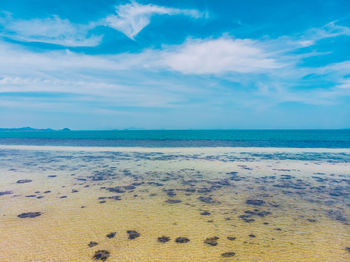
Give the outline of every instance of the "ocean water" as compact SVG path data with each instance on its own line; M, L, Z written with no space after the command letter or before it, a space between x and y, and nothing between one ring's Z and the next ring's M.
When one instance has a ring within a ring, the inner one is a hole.
M0 144L15 145L51 145L84 146L103 146L150 147L281 147L304 148L350 148L350 130L141 130L107 131L58 131L36 130L28 131L14 130L8 131L4 130L0 130Z

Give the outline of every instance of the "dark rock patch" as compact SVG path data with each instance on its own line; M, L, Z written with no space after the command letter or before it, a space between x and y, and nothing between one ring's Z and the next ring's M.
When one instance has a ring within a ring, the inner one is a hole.
M121 193L126 193L124 192L126 191L121 188L123 187L118 186L114 187L106 188L106 190L110 191L108 192Z
M11 191L1 191L0 194L0 196L12 194L14 193Z
M207 215L211 215L211 213L207 211L204 211L200 213L200 215L207 216Z
M328 213L329 216L333 219L341 222L345 224L349 224L349 223L346 217L338 210L329 210Z
M227 239L231 241L237 240L236 239L236 237L228 236Z
M132 230L128 230L127 233L129 236L127 237L131 240L135 239L140 236L140 233L136 232L138 231Z
M112 232L106 235L106 237L110 239L115 237L116 233L117 232Z
M160 236L162 237L158 237L158 242L165 243L169 241L170 241L170 237L164 236Z
M128 186L124 186L124 189L127 190L134 190L136 187L134 185L130 185Z
M17 217L22 218L34 218L39 216L43 213L39 212L25 212L27 213L22 213L17 216Z
M212 246L216 246L218 244L217 241L219 238L220 237L215 236L213 237L211 237L204 240L204 243Z
M250 215L240 215L239 218L240 218L247 223L250 223L255 221L255 220L253 217L252 219Z
M173 197L177 195L176 194L174 191L168 191L167 194L169 197Z
M218 202L216 201L211 197L205 197L201 196L197 198L199 199L197 200L201 200L199 201L209 204L214 204Z
M251 205L260 206L264 204L265 202L262 200L258 200L248 199L250 200L246 200L246 204Z
M175 242L178 243L188 243L190 240L186 237L179 237L175 239Z
M221 256L224 257L231 257L235 256L235 253L233 252L224 252L226 253L222 253Z
M23 184L21 183L29 183L33 181L29 179L21 179L23 180L19 180L15 183Z
M122 200L120 196L110 196L112 197L108 197L108 199L117 200Z
M179 200L173 199L169 199L164 202L171 204L181 203L183 201Z
M109 257L110 256L110 252L106 250L100 250L96 251L93 257L93 259L98 260L106 261Z
M87 245L90 247L93 247L97 245L98 245L98 243L94 241L89 241L91 242Z

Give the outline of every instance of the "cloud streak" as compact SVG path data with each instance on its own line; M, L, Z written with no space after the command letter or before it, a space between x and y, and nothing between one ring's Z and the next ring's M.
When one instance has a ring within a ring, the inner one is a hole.
M0 24L5 28L1 34L1 35L15 40L26 42L39 42L59 45L71 47L84 46L96 46L101 42L102 36L89 35L89 30L95 27L93 23L89 25L83 25L73 24L67 19L62 19L57 16L53 16L45 19L33 19L27 20L17 19L7 16L7 17L0 19Z
M116 6L116 14L111 15L106 18L104 24L121 32L131 39L134 39L136 35L148 25L151 21L151 17L155 15L166 15L170 16L177 15L182 15L194 18L200 18L206 15L196 10L190 9L183 9L171 8L149 4L147 5L143 5L136 2L132 2L127 4Z

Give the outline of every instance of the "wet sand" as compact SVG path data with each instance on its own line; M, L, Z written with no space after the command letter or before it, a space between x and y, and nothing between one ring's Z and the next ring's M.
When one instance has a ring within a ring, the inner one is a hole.
M0 261L97 261L183 261L350 261L350 149L223 148L114 148L66 147L0 146L0 233Z

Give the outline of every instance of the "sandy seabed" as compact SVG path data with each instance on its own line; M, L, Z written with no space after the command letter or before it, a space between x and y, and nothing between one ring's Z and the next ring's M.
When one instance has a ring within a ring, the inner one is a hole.
M350 261L350 149L236 148L120 148L25 146L0 146L0 261L104 261L204 261Z

